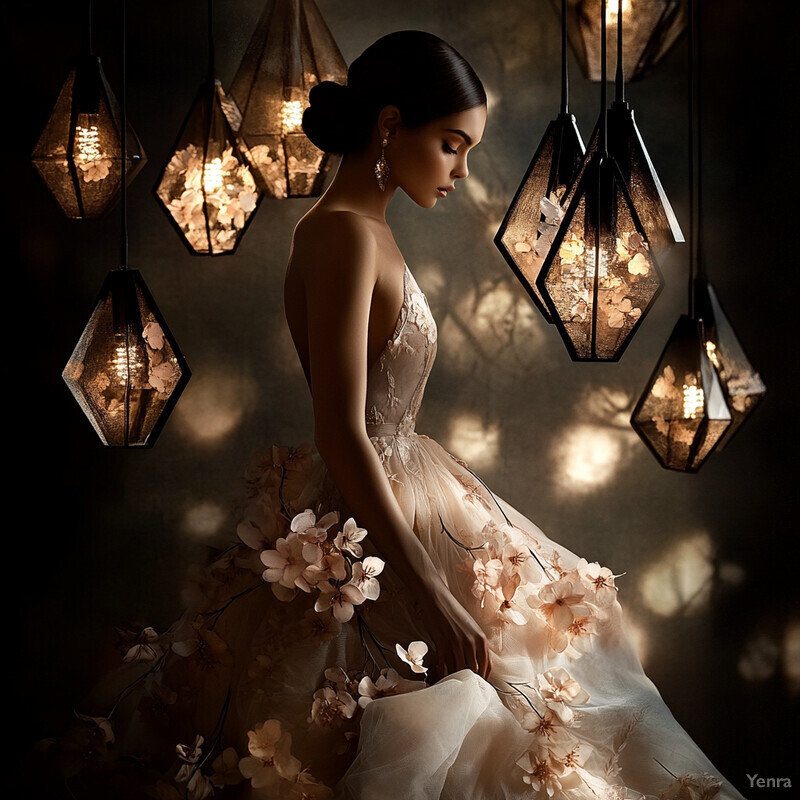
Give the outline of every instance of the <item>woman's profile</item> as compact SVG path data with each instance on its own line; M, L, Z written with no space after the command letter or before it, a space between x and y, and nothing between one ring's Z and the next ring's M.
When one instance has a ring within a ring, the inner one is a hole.
M470 152L481 142L487 118L486 92L474 70L456 50L433 34L402 30L380 38L350 65L346 86L325 82L312 89L303 127L315 146L343 157L329 188L295 228L284 288L286 319L312 395L316 449L275 447L249 470L250 501L238 529L239 541L194 577L184 617L160 638L146 630L131 636L128 673L115 678L114 745L138 755L105 770L136 774L156 797L344 798L354 800L499 800L530 798L741 798L677 723L646 676L624 625L613 573L561 547L487 488L468 466L414 428L436 352L437 331L427 303L386 221L387 206L398 189L425 210L441 202L467 178ZM80 721L108 745L107 716L98 705Z

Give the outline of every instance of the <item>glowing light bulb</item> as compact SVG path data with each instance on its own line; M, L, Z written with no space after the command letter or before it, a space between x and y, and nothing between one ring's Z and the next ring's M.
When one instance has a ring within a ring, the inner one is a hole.
M302 101L293 100L291 101L283 101L281 108L281 118L282 132L285 134L302 130L302 120L304 109Z
M695 385L683 384L683 413L684 419L695 419L697 415L698 411L702 411L704 404L704 393L703 389Z
M128 347L123 343L118 343L115 347L114 352L110 364L113 374L120 385L124 386L135 381L142 371L144 366L140 359L137 348L133 347Z
M218 190L223 186L224 178L221 159L219 157L204 163L203 172L203 187L206 192L213 192Z
M76 125L75 134L75 146L77 150L76 158L79 162L88 163L99 160L102 156L99 133L97 126L86 123L86 127L80 124Z
M609 0L606 10L606 19L607 23L615 23L620 13L624 14L628 11L631 5L631 0Z

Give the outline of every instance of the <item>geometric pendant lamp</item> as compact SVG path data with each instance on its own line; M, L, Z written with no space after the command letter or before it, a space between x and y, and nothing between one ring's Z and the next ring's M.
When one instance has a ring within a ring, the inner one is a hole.
M719 377L731 416L731 423L716 449L722 450L766 394L766 386L749 361L729 321L724 313L713 287L702 276L695 280L695 304L697 317L703 320L706 352Z
M341 53L313 0L268 0L234 78L229 92L241 112L241 120L233 127L246 147L257 181L269 195L278 198L319 196L332 161L330 157L312 145L302 130L302 115L308 104L308 92L317 83L328 80L345 83L347 68Z
M635 121L633 110L625 99L625 76L622 54L630 46L629 15L624 11L622 16L625 24L616 23L616 46L617 54L615 84L615 98L603 119L598 120L589 142L587 153L591 154L599 147L600 127L606 125L608 150L622 172L633 205L647 235L651 251L660 262L675 243L683 243L685 239L673 209L656 172ZM629 5L627 11L632 12L647 4L640 3L635 6ZM608 11L616 7L617 0L608 0ZM569 192L564 200L565 205L570 202ZM623 47L623 29L625 33L625 47Z
M32 153L32 162L66 217L73 219L96 219L104 216L117 202L121 193L122 157L122 126L118 103L106 79L99 58L89 52L81 58L64 83L52 113ZM133 179L147 160L134 130L128 125L125 137L127 158L125 169L128 182Z
M689 107L690 218L689 277L689 314L680 317L643 394L630 417L632 426L664 468L696 473L709 455L723 446L764 394L765 388L758 375L751 368L700 266L700 218L702 170L694 168L702 149L699 142L701 125L694 123L699 110L699 36L695 35L697 23L694 2L689 0L690 13L689 44L691 97Z
M707 458L719 444L731 424L731 416L718 375L708 355L702 321L683 314L679 319L631 417L631 425L664 468L684 472L697 472Z
M604 79L601 83L601 109L596 149L588 152L575 185L568 193L565 214L537 280L538 287L572 359L578 361L618 361L663 287L662 277L646 231L639 216L621 169L609 148L606 100L606 83ZM605 34L605 14L600 28ZM600 44L605 51L605 35Z
M223 103L229 102L220 85L211 78L200 87L157 184L155 193L191 253L197 255L226 255L234 253L263 196L257 185L251 168L237 144L236 137L223 110Z
M560 113L548 125L525 175L494 239L495 244L537 307L548 321L552 323L552 316L536 283L539 273L552 244L563 216L562 202L568 188L574 182L584 155L584 146L574 117L568 110L567 88L566 5L562 10L562 76Z
M670 49L686 27L688 18L687 0L622 0L622 17L626 28L629 43L624 54L624 69L630 80L636 80L649 72ZM601 54L598 46L599 22L598 9L602 0L565 0L568 10L570 22L570 43L585 77L596 82L601 80ZM606 14L609 40L615 35L619 17L618 0L610 0ZM559 10L563 0L553 0L555 7ZM616 69L613 60L609 68Z
M121 267L110 271L101 289L90 318L62 373L62 377L104 445L111 447L146 448L153 445L191 375L188 366L139 272L128 268L128 251L126 163L123 159L121 174ZM122 0L122 40L121 151L126 149L126 2Z
M234 253L263 196L244 152L232 128L229 118L235 119L239 112L214 76L214 54L212 24L212 3L208 2L209 68L207 77L199 89L181 128L169 159L162 171L155 189L155 194L192 254L199 255L226 255Z
M152 447L156 439L190 377L190 370L139 272L131 269L110 270L99 294L94 311L61 375L105 446L112 447Z

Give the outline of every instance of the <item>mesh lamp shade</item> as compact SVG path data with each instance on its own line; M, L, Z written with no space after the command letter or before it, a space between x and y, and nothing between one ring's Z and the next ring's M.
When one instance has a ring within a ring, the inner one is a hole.
M642 396L632 414L631 424L662 466L668 469L685 472L696 472L717 446L732 422L720 381L706 353L702 323L683 314L679 319Z
M32 162L66 217L74 219L95 219L104 216L119 200L122 180L120 110L116 99L108 84L98 56L87 55L72 70L62 88L52 113L32 153ZM130 183L146 161L144 151L133 129L127 124L127 145L126 182Z
M643 227L635 211L619 168L613 159L594 154L588 161L536 282L572 359L576 361L617 361L663 287L663 280Z
M696 315L703 320L706 352L718 375L731 416L731 423L725 432L717 447L722 450L766 394L766 387L760 376L753 368L723 310L712 286L701 278L694 281Z
M494 239L496 245L536 305L548 321L552 323L552 315L536 283L538 276L551 247L564 213L561 203L569 186L573 183L584 154L584 146L573 115L561 112L556 119L550 122L514 198Z
M109 271L90 319L62 373L63 378L105 446L113 447L151 447L190 377L190 371L143 280L138 271L125 269Z
M640 78L653 68L669 50L687 26L688 20L688 0L622 0L622 14L626 40L622 69L629 80ZM604 0L553 0L554 5L560 12L562 1L567 3L570 44L583 72L584 77L596 82L602 81L601 44L601 5ZM616 54L611 46L617 35L618 16L618 0L607 0L606 15L606 35L608 46L608 73L613 75L616 68Z
M201 255L221 255L234 253L263 195L243 150L237 141L229 120L237 118L238 110L232 100L225 95L219 83L212 80L202 85L181 128L170 159L163 170L155 190L157 196L191 253Z
M302 115L308 103L308 93L315 84L327 80L345 83L347 69L342 55L313 0L269 0L264 10L231 85L230 93L243 114L237 132L246 146L259 183L268 194L278 198L319 196L332 160L312 144L302 131Z

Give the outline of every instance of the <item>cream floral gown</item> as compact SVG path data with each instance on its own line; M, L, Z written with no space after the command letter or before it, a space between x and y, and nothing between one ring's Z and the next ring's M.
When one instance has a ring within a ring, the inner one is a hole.
M427 635L416 607L344 505L318 457L307 447L274 447L248 468L249 501L232 546L192 575L184 594L186 614L163 635L147 628L126 632L121 645L127 662L93 698L71 732L56 746L74 790L112 785L116 796L169 798L242 797L372 800L493 800L531 798L649 798L705 800L742 797L722 777L674 719L642 669L625 628L612 572L567 551L492 493L468 467L414 427L436 351L437 331L426 300L406 269L404 300L394 333L368 374L367 429L401 508L449 588L485 631L493 654L490 683L465 670L428 686L425 670L437 644ZM85 741L94 743L90 759L79 750ZM69 757L95 767L79 771Z

